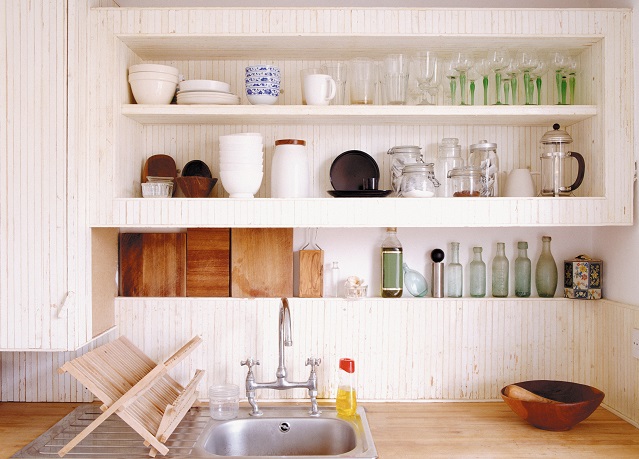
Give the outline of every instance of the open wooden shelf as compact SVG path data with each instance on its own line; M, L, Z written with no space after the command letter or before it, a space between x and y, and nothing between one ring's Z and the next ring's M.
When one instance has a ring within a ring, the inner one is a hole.
M552 126L555 122L567 127L597 115L597 107L592 105L538 106L517 105L513 106L393 106L372 105L316 106L294 105L149 105L126 104L122 106L122 114L142 124L225 124L258 125L272 124L307 125L355 123L359 124L420 125L428 124L465 125L540 126Z
M96 222L91 226L184 228L191 227L382 227L388 226L407 227L498 227L521 226L596 226L610 224L601 219L601 213L596 210L607 202L604 197L579 197L557 198L542 197L526 198L438 198L424 199L390 198L324 198L290 199L257 198L251 199L209 198L170 198L162 199L122 198L113 200L113 221L101 223ZM623 224L631 224L633 220L629 217Z

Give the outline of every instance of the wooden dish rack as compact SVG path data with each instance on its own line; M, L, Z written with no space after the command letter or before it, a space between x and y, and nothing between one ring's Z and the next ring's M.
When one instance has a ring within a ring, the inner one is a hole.
M116 339L66 363L59 369L60 373L68 372L73 376L103 402L101 415L97 418L58 452L59 457L64 456L112 414L115 413L144 438L146 446L150 447L149 455L154 458L158 452L164 456L170 450L164 444L196 400L198 395L196 389L204 374L204 370L197 370L189 383L184 388L166 373L193 351L202 341L201 336L196 336L164 362L157 364L146 355L123 335Z

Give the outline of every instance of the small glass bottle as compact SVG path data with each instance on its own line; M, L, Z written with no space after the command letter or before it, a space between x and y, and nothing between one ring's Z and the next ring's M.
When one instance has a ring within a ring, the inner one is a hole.
M328 297L339 297L340 273L340 269L338 265L338 262L334 261L328 273Z
M470 296L478 298L485 297L486 293L486 266L482 259L482 247L473 247L474 257L470 264Z
M453 242L450 244L451 248L451 262L448 264L446 273L448 281L447 290L447 297L458 298L462 297L463 291L463 268L459 261L459 242Z
M509 271L509 262L505 254L505 243L498 242L497 245L497 252L492 262L492 297L508 297Z
M387 228L386 236L382 243L381 254L381 297L388 298L401 297L403 293L403 251L402 246L397 237L397 229L394 227Z
M531 262L527 255L528 243L524 241L520 241L518 244L518 256L515 261L515 295L518 297L529 297L531 294Z
M542 236L542 251L536 266L536 274L535 279L537 292L539 297L551 298L554 297L558 281L558 273L557 266L551 252L550 244L551 240L551 236Z
M356 414L357 404L356 390L355 369L355 365L354 360L347 358L343 358L339 360L338 381L338 388L336 402L336 408L338 416L347 417L351 417Z

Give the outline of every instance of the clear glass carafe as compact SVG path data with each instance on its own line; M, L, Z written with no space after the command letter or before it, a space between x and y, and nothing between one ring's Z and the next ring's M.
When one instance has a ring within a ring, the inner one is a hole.
M422 159L421 148L418 146L396 146L389 149L387 153L391 155L390 172L390 178L391 188L395 196L400 188L404 167L411 164L422 163Z
M397 194L402 197L409 197L426 198L435 196L436 188L440 186L439 181L435 178L434 171L434 163L419 163L406 165L403 170L403 176L400 183L400 187Z
M543 151L540 156L541 160L541 196L568 196L581 185L585 172L585 162L583 157L580 153L568 151L568 145L573 141L570 135L566 131L559 129L559 124L555 124L552 131L548 131L541 139L541 143L543 147ZM573 157L577 162L577 176L573 182L572 178L572 161Z

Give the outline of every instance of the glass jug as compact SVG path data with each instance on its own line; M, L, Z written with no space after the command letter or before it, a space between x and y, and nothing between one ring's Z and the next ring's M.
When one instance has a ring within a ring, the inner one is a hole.
M553 124L553 130L545 133L540 142L543 146L543 151L541 155L541 196L568 196L581 185L584 177L585 169L585 162L583 156L576 152L567 151L567 146L573 141L570 135L566 131L559 129L559 124ZM569 161L572 158L576 159L578 167L576 179L572 183L572 168Z

